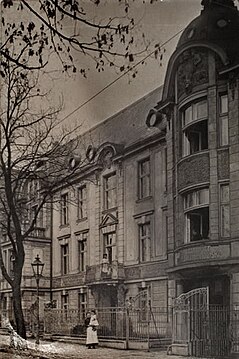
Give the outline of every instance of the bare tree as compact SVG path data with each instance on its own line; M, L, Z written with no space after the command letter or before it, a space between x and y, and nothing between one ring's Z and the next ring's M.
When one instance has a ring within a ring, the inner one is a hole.
M41 91L39 85L40 71L27 71L7 60L2 68L2 85L0 121L0 228L6 234L11 245L14 260L12 276L8 270L3 259L2 248L0 252L0 266L3 275L12 288L14 313L18 332L22 337L26 337L22 307L21 292L22 271L25 257L24 242L35 228L39 215L46 203L50 201L53 189L62 185L70 179L74 172L68 170L69 157L78 145L76 139L72 141L72 133L63 129L57 116L61 108L60 103L57 109L48 105L48 93ZM38 184L32 191L28 190L34 182ZM37 204L31 212L31 205L33 200Z
M36 0L32 1L24 0L3 0L3 5L5 9L2 19L3 32L5 39L0 48L0 52L3 58L8 59L24 68L44 67L48 63L49 54L53 52L58 56L65 70L79 71L84 77L87 71L83 61L78 67L75 60L78 53L93 60L97 71L103 71L106 65L116 67L121 71L129 69L134 61L135 57L145 52L149 45L143 33L137 30L136 20L130 11L134 0L110 0L106 5L109 10L114 3L114 8L117 9L117 16L103 16L104 10L100 11L101 16L96 16L96 12L105 1L99 0ZM28 51L28 56L38 60L33 63L19 57L19 52L10 55L8 51L8 45L14 43L18 47ZM29 14L28 21L18 20L12 21L9 14L14 6L22 19L22 13ZM155 47L155 57L159 52L159 47ZM151 3L158 0L150 0ZM141 0L143 4L146 0Z

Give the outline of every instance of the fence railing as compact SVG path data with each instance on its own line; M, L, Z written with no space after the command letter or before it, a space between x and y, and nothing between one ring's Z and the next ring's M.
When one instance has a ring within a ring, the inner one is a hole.
M168 331L169 325L169 321L167 308L160 308L156 307L144 310L115 307L113 308L101 308L97 310L97 314L99 325L98 334L99 338L123 340L126 341L143 341L158 340L169 337ZM45 333L53 335L77 335L81 336L85 335L86 331L84 320L81 311L68 309L68 311L56 309L46 309L44 317L44 327Z
M182 310L174 309L173 312L173 343L179 343L188 345L190 355L197 357L211 357L215 358L226 357L231 353L239 353L239 308L231 308L228 306L209 305L208 307L194 309L190 307L180 309Z
M142 309L135 307L97 308L97 315L99 323L98 335L100 339L104 339L121 340L126 342L147 342L149 346L157 341L170 340L171 334L173 334L172 343L184 343L189 345L194 356L221 357L229 353L239 353L239 307L208 306L207 308L182 308L178 310L159 307L147 307ZM86 330L84 322L85 314L79 310L75 309L70 309L66 310L49 308L44 310L44 333L52 335L86 336ZM24 316L26 324L28 330L33 332L36 325L36 314L34 310L24 309ZM0 321L1 326L6 318L14 322L14 316L13 311L1 310Z

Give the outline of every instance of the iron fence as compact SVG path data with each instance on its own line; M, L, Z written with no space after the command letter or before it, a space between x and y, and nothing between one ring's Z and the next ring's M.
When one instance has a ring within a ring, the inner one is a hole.
M168 338L170 337L168 334L169 321L167 308L157 308L159 307L148 308L141 310L134 308L125 308L116 307L112 308L99 308L97 311L97 315L99 323L98 334L99 338L128 341L142 341L150 343L152 341ZM53 335L74 335L82 336L86 335L84 321L79 310L73 310L45 309L44 322L44 327L45 333Z
M173 310L173 343L177 344L181 343L182 344L188 345L190 355L195 357L218 358L224 358L233 353L239 353L239 308L232 308L225 306L208 305L207 307L198 308L184 307L180 310L177 308Z

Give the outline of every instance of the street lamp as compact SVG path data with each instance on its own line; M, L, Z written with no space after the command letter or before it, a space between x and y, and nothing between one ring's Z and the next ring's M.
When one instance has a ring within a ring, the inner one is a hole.
M43 271L44 265L43 261L42 263L38 254L37 255L35 259L31 264L36 282L37 288L37 327L36 340L36 344L39 344L39 340L40 322L40 318L39 311L40 313L39 306L39 282Z

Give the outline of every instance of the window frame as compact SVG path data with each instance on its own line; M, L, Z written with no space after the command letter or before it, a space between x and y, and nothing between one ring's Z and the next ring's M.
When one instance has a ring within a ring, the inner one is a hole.
M78 294L78 309L80 313L80 318L84 320L86 315L88 303L87 292L86 290L82 290L84 291L79 291ZM82 296L84 300L81 300L81 298Z
M180 109L181 117L180 115L181 121L181 152L182 158L206 150L208 150L208 103L207 98L201 98L188 104L184 106ZM199 133L199 138L198 145L199 149L193 152L191 151L191 147L189 139L189 133ZM207 147L202 149L203 145L202 138L203 138L202 133L206 130L204 129L201 130L192 128L197 124L202 122L206 123L207 139ZM200 104L205 104L206 114L201 116L197 113ZM185 118L185 114L191 107L191 118L186 124ZM191 132L190 130L191 127ZM188 136L187 134L188 131Z
M146 263L151 261L152 255L152 247L151 228L151 223L150 221L146 221L148 222L138 224L139 248L139 255L140 263ZM141 231L142 231L145 226L146 230L145 235L143 235ZM146 248L146 252L145 253L144 248Z
M69 301L69 295L67 291L66 293L61 295L61 309L62 309L65 320L69 319L68 318Z
M229 106L228 99L228 94L225 92L221 92L223 93L219 93L218 104L218 110L219 128L219 146L221 147L228 146L229 144L229 122L228 111L229 113L228 104ZM222 98L225 97L227 98L226 110L224 113L222 110ZM226 137L226 142L223 142L223 138L224 138L223 133L223 129L225 128L223 125L223 121L225 121L226 119L226 133L224 133L224 134Z
M182 129L184 129L191 126L192 124L206 120L208 120L208 103L207 98L203 97L205 98L198 99L187 104L180 109L181 113L182 121ZM198 108L200 104L205 103L206 105L207 112L205 116L198 117L196 116L194 117L195 108ZM190 108L192 108L192 120L191 120L187 123L185 123L185 112Z
M61 193L60 202L60 222L61 226L65 226L69 224L69 193L67 192L62 194Z
M104 210L110 210L117 207L117 178L116 171L115 171L108 174L103 177L103 198ZM114 186L111 187L111 184L109 187L109 179L111 179L114 178L113 180L114 182ZM110 203L113 197L112 204Z
M67 243L63 244L61 244L61 273L62 275L66 275L69 274L69 244ZM66 249L66 252L63 251Z
M108 262L111 266L112 262L116 259L116 233L115 231L111 231L113 232L103 233L103 253L106 253L107 255ZM111 235L112 240L111 244L106 244L106 242Z
M141 317L139 318L141 322L146 323L148 320L148 314L149 316L148 309L148 301L149 295L148 290L149 292L149 287L144 288L138 287L139 305L140 311L139 315Z
M39 211L37 215L35 224L34 228L39 228L43 229L44 227L44 221L43 210L43 206ZM39 208L39 205L37 204L33 204L30 209L31 211L30 216L31 216L30 220L32 221L34 218Z
M87 219L88 215L87 206L87 188L86 184L77 188L77 219L80 220Z
M87 253L88 231L85 231L77 235L78 247L78 266L79 272L84 272L86 271L87 261ZM83 250L82 247L82 243L84 246Z
M231 217L230 208L230 188L229 183L221 183L219 187L220 191L220 234L222 238L230 238L230 221ZM228 234L225 234L225 229L224 227L225 223L223 217L223 211L225 208L225 206L228 210ZM228 186L228 200L226 201L223 200L222 189L224 187Z
M138 161L138 199L141 200L147 198L151 196L152 187L151 182L151 161L150 156L148 156ZM143 172L143 165L146 163L148 163L148 172L144 173ZM146 184L148 181L148 190L146 185L144 182L146 178Z
M194 243L201 240L206 240L209 238L204 238L203 233L204 228L205 230L205 224L203 227L203 218L205 218L205 213L202 212L207 212L208 232L209 237L210 227L209 208L210 200L209 195L210 197L209 187L204 188L199 188L184 194L183 196L184 214L184 243ZM192 221L192 217L198 218L200 222L200 229L198 234L201 238L193 240L191 231ZM203 193L204 190L204 195Z

